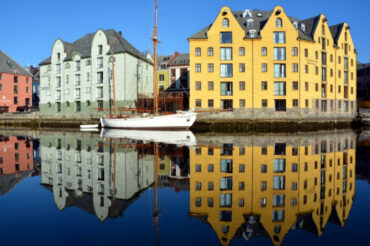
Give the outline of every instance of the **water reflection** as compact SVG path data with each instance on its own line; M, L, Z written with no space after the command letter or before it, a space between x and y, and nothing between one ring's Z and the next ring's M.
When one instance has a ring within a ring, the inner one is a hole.
M332 222L343 226L347 219L354 199L355 183L355 151L356 141L355 134L349 132L291 136L232 138L224 137L220 138L209 136L203 137L205 145L190 151L190 168L191 172L190 191L190 216L197 218L209 224L217 234L221 244L228 245L233 237L242 237L246 240L256 237L269 236L275 245L281 244L288 231L292 229L302 229L318 235L322 234L328 222Z
M177 138L181 146L169 143L153 143L157 136L145 134L138 139L129 139L127 131L116 134L105 132L102 138L99 134L79 133L59 133L41 132L36 140L28 137L0 136L0 191L3 196L25 177L41 174L41 185L51 191L55 204L59 210L74 206L95 216L101 221L122 216L128 206L135 203L158 179L158 189L169 188L176 192L189 191L189 210L185 210L175 202L170 206L176 206L177 213L186 213L188 217L176 223L190 224L199 220L209 226L209 231L214 231L221 245L229 245L235 237L250 240L260 237L268 237L274 245L280 245L290 230L301 229L321 236L329 222L344 226L349 216L355 193L356 159L356 135L350 131L336 131L293 135L253 136L227 135L193 135L186 132ZM357 175L368 180L368 173L366 141L363 141L363 156ZM160 206L169 202L164 195L159 201L159 210L164 214L169 213ZM209 236L213 235L204 230L203 234Z
M22 137L8 136L0 135L0 195L4 195L12 189L23 179L33 174L33 167L32 142L30 138Z
M42 164L41 177L42 184L53 192L54 200L57 206L61 210L70 206L77 206L84 210L95 215L102 221L109 217L114 218L120 216L128 205L132 203L140 194L144 190L153 184L154 180L154 168L152 155L144 155L139 152L136 147L126 142L110 141L105 141L98 136L82 135L77 139L74 135L67 135L57 138L53 135L42 135L40 139Z

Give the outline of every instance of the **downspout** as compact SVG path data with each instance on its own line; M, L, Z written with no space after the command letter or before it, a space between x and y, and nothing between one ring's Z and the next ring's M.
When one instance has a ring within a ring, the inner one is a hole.
M252 118L254 118L254 112L255 108L254 103L254 93L255 95L254 90L254 68L255 70L254 65L254 39L252 39Z

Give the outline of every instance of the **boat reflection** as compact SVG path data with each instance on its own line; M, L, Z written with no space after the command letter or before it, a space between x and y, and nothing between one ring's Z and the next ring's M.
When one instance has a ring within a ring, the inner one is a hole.
M222 137L205 136L196 138L205 145L190 151L190 216L197 218L210 225L217 234L221 244L229 245L233 237L241 237L247 240L256 237L269 236L275 245L281 244L288 231L295 229L303 229L321 236L328 222L332 222L344 226L349 214L355 194L355 170L356 138L355 134L351 132L336 132L327 134L321 133L304 135L286 136Z
M93 134L65 134L57 136L45 133L40 136L41 156L42 161L41 174L42 184L53 192L54 200L60 210L73 205L95 215L102 221L106 219L121 216L127 206L131 204L149 187L168 187L177 191L190 190L190 207L189 216L207 223L216 233L221 245L229 245L234 237L250 240L257 237L269 237L274 245L280 245L290 230L302 229L321 236L329 222L344 226L350 212L355 193L356 135L351 131L343 131L312 133L292 135L253 136L227 135L196 135L197 145L189 149L189 144L178 145L158 143L151 137L144 138L142 133L136 140L132 133L128 134L121 130L119 134L112 132L102 132L103 138ZM160 200L159 205L167 202ZM154 185L157 177L159 182Z

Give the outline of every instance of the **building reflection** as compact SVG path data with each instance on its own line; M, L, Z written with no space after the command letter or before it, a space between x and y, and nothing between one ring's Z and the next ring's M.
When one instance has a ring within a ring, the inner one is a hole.
M216 233L222 245L228 245L234 237L241 237L247 240L251 238L269 236L275 245L280 245L289 230L302 229L321 236L328 222L332 222L343 226L348 218L354 197L355 183L356 137L353 132L343 132L319 133L310 135L231 137L216 137L208 136L204 137L203 145L190 150L190 210L189 215L199 219L210 225ZM197 137L198 143L202 142L202 138Z
M33 172L33 155L32 142L29 137L12 136L8 136L0 135L0 195L4 195L12 189L22 180L26 177L29 177Z
M41 156L42 161L41 172L42 177L41 182L45 187L53 192L54 200L58 208L62 210L67 207L76 206L92 214L94 214L102 221L108 218L115 218L122 215L125 209L134 201L139 197L142 192L153 184L154 180L154 160L152 155L142 154L135 144L129 142L116 139L103 139L98 136L90 135L69 135L57 136L52 135L42 135L40 138Z

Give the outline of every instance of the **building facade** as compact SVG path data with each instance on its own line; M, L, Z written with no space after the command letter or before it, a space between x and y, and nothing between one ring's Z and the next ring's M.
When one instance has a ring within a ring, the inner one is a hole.
M32 94L32 75L24 68L12 59L6 54L0 50L0 113L9 112L24 111L26 107L31 106Z
M234 112L213 113L204 117L213 118L289 118L297 119L308 118L353 118L356 111L356 52L347 23L329 26L327 18L323 14L304 20L288 17L281 6L277 6L271 11L250 10L240 11L232 11L227 7L222 7L214 22L189 38L190 52L190 107L201 109L230 109Z
M80 135L77 139L75 135L69 134L57 138L52 134L43 134L40 138L40 148L42 164L41 167L41 183L53 192L54 201L58 209L62 210L69 206L78 206L96 215L99 220L103 221L108 218L121 216L125 208L139 197L142 191L151 186L154 182L154 157L149 155L139 157L138 151L134 148L129 148L132 145L127 144L128 149L121 146L126 144L117 139L109 140L105 140L99 137Z
M291 229L303 229L320 236L322 235L328 222L334 222L341 226L345 224L350 212L355 194L356 154L356 135L350 131L332 133L297 136L261 136L239 137L237 144L226 143L232 138L208 137L207 142L213 144L205 144L190 151L190 216L200 219L212 227L222 245L229 245L233 237L240 237L247 240L257 237L269 237L276 246L282 244L284 238Z
M115 92L116 104L117 112L121 108L135 108L139 99L153 97L153 62L140 52L127 41L123 38L121 33L111 29L107 30L98 29L95 33L88 34L72 43L57 39L53 45L51 57L40 63L40 115L67 116L76 117L74 116L96 117L113 112L114 98L113 87ZM114 58L114 75L112 71L112 61ZM115 83L113 85L113 74Z

